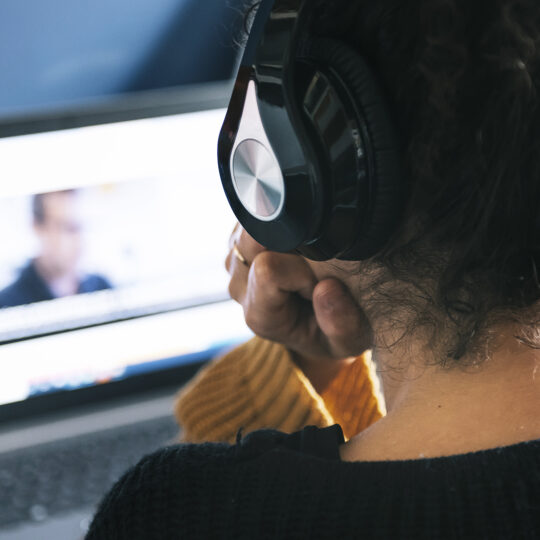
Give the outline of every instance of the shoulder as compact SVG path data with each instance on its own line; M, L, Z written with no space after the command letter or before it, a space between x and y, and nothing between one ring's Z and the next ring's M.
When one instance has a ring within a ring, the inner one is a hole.
M80 292L93 292L112 288L112 284L103 276L99 274L88 274L81 283L80 288Z
M212 483L227 476L234 476L234 472L268 454L284 447L293 436L273 430L260 430L242 438L239 432L237 444L219 443L183 444L166 447L145 457L135 466L128 470L111 491L103 503L110 502L129 493L136 495L144 491L147 495L166 488L170 483L175 486L174 492L178 495L183 488L189 487L191 495L197 487L206 488Z
M145 531L141 537L145 539L171 537L191 532L191 537L206 537L202 532L206 527L219 531L220 524L248 507L256 509L263 506L268 497L261 491L261 487L275 482L279 485L291 482L298 472L307 456L301 451L303 437L299 434L289 435L273 430L263 430L251 434L238 441L236 445L213 443L180 445L166 448L146 457L124 475L103 500L93 520L87 539L118 538L133 538L132 520L136 520L139 531ZM117 536L120 529L125 531L126 536Z
M0 307L10 307L18 304L20 294L17 285L13 283L0 291Z
M212 443L169 447L147 457L125 474L102 502L86 539L149 540L168 538L311 538L356 538L357 531L363 529L366 537L380 536L381 519L392 518L386 537L417 538L439 538L476 537L506 538L516 523L523 523L524 530L540 532L540 451L540 443L535 442L459 456L407 461L363 463L345 463L331 457L339 441L338 426L324 429L308 428L291 436L271 430L255 432L233 445ZM481 516L497 515L502 525L494 527ZM416 518L400 520L396 512Z
M36 295L35 291L42 288L42 284L31 263L21 269L15 281L0 291L0 307L9 307L16 306L41 300L41 295Z
M227 468L226 464L233 462L233 447L222 444L203 444L199 445L182 445L165 448L142 459L138 464L127 471L100 503L86 539L129 538L162 538L175 537L185 526L190 517L189 509L198 507L199 501L210 495L209 484L203 480L205 476L217 480Z

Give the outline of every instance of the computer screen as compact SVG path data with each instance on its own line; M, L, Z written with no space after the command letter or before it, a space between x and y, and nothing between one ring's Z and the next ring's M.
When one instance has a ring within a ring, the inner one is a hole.
M58 114L62 111L98 106L123 100L127 96L232 79L238 54L237 36L242 24L243 0L17 0L1 0L0 5L0 119L29 116Z
M223 194L217 169L216 142L225 111L218 109L162 117L128 121L0 139L0 362L3 367L0 382L0 404L19 402L38 395L96 385L191 362L209 356L250 336L240 310L227 296L228 277L223 264L235 219Z

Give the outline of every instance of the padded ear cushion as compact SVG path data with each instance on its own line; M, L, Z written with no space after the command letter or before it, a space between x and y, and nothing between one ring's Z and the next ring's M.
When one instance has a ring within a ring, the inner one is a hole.
M371 70L363 58L358 53L342 42L331 39L312 39L301 54L316 62L321 71L330 70L343 83L365 120L373 152L374 179L372 179L370 208L355 246L340 258L358 260L369 258L384 248L390 239L402 217L405 204L405 187L397 131L394 126L380 88Z

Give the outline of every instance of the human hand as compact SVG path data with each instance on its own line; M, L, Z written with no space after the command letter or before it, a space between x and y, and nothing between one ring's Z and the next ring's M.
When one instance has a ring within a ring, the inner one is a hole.
M284 345L292 351L296 362L319 391L336 375L343 364L371 347L371 329L365 316L359 308L343 283L334 278L318 280L311 266L303 257L293 254L281 254L268 251L247 234L241 227L237 227L231 236L229 253L226 260L226 267L231 276L229 290L231 297L242 305L247 324L256 335ZM246 261L245 265L234 253L234 245Z

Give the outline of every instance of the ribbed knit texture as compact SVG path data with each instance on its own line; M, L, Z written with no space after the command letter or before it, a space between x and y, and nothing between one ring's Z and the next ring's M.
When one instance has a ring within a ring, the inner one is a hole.
M360 357L350 364L344 367L327 389L320 396L294 363L290 354L283 346L259 338L255 338L213 363L202 371L180 394L176 406L176 416L183 429L183 440L190 442L214 441L219 442L234 442L239 429L245 434L263 428L270 428L289 433L299 430L308 425L323 427L338 423L342 425L347 439L370 425L382 416L384 409L368 355Z
M416 539L540 539L540 441L452 457L406 461L367 463L344 463L339 460L336 427L286 436L272 431L256 432L234 446L212 443L171 447L146 458L124 476L102 503L87 536L87 540L228 539L342 539L353 538Z

